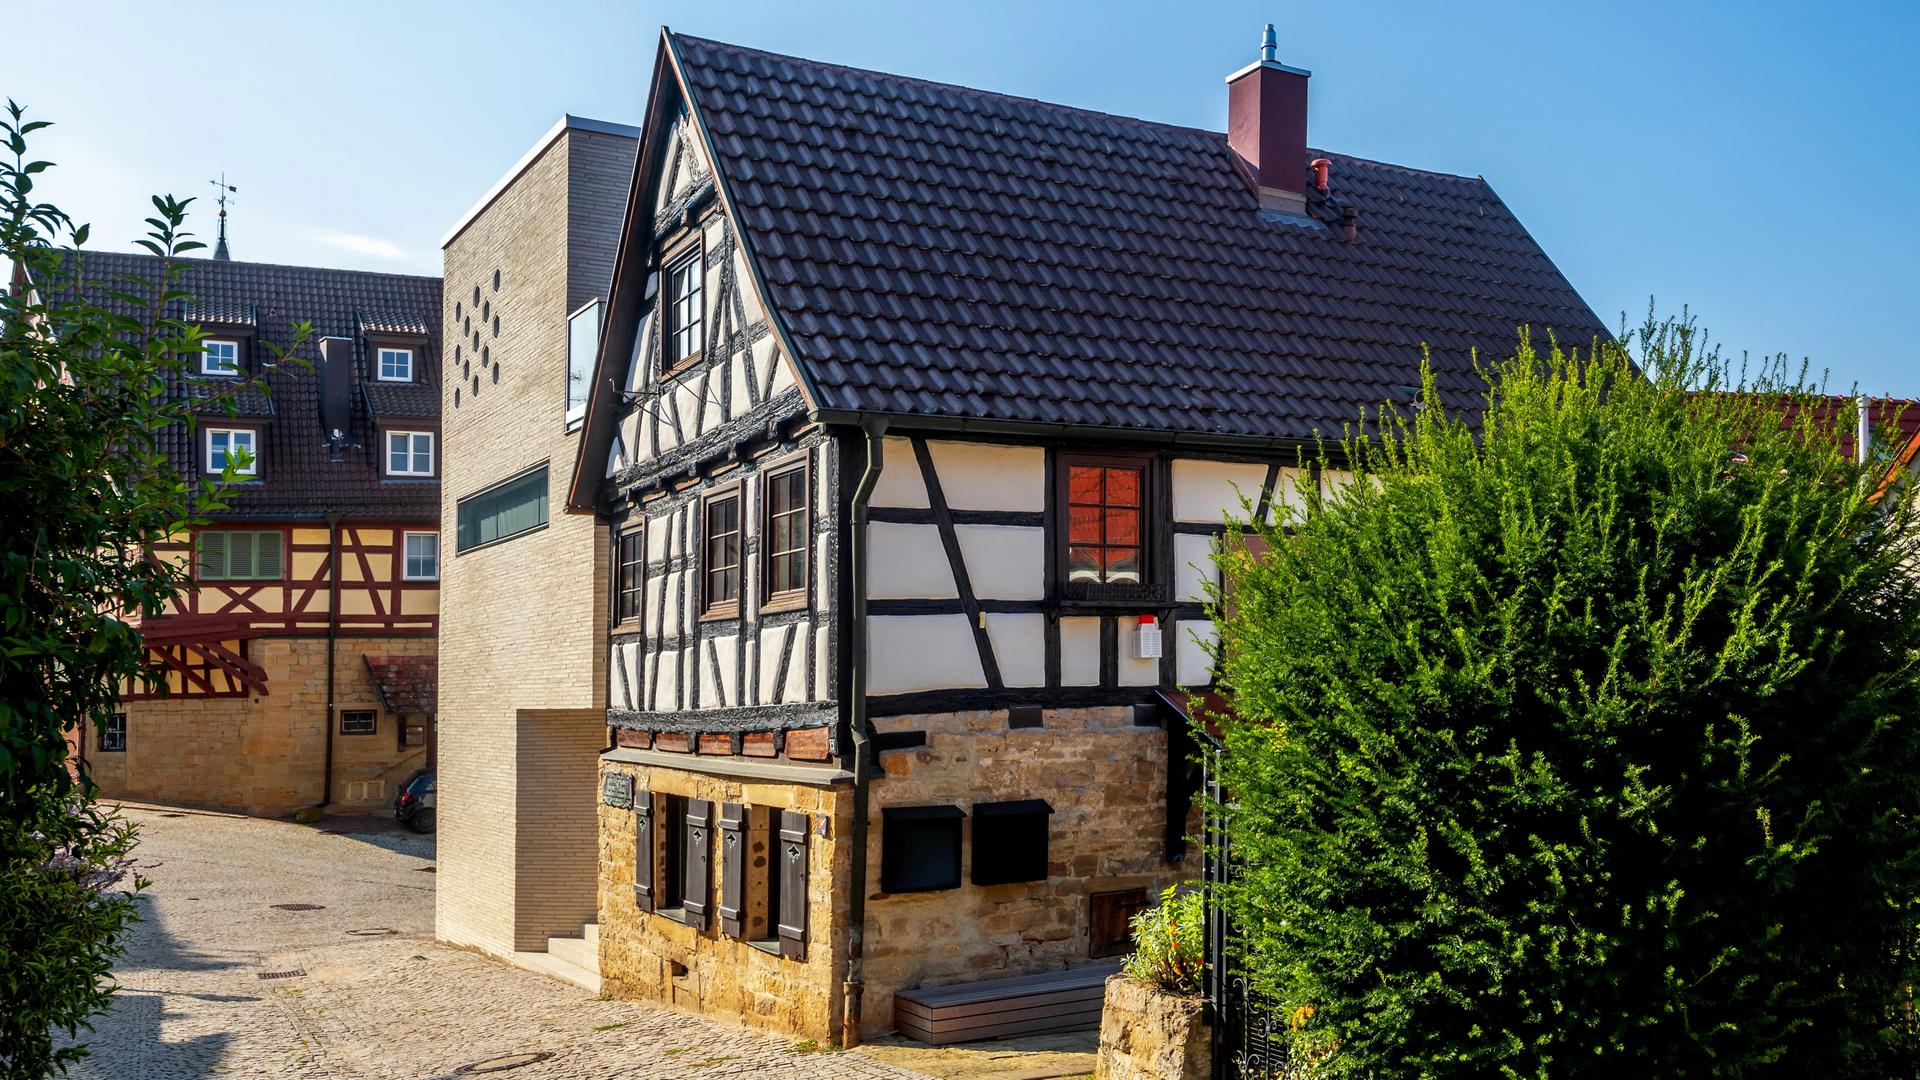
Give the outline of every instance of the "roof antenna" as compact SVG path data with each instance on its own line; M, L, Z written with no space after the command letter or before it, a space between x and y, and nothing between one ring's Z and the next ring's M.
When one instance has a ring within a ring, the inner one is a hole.
M1267 23L1263 32L1260 50L1260 61L1265 62L1277 62L1277 38L1274 24Z
M230 195L237 192L237 187L227 184L223 171L219 180L209 181L218 190L218 234L216 246L212 256L214 261L230 261L226 232L227 220L227 206L230 200Z

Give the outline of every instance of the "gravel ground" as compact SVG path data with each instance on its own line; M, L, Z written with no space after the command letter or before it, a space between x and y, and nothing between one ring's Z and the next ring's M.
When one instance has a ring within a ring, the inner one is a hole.
M138 871L153 883L141 898L144 917L116 971L120 986L113 1009L95 1022L91 1056L69 1074L77 1080L170 1080L205 1077L419 1080L487 1075L521 1078L704 1077L912 1079L922 1076L859 1054L799 1052L790 1041L634 1003L601 1001L574 987L433 940L433 839L402 832L384 819L331 819L317 827L165 807L129 806L127 815L141 826ZM316 910L288 910L275 905L321 904Z

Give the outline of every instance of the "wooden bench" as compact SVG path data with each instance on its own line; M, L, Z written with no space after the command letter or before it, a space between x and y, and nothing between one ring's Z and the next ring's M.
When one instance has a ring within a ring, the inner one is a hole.
M1120 970L1116 963L964 984L895 991L895 1026L902 1035L934 1045L1022 1035L1098 1029L1106 979Z

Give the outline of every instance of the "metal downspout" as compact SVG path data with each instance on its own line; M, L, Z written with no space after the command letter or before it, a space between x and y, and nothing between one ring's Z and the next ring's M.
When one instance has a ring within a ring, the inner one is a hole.
M841 1046L847 1049L859 1044L864 983L863 959L867 874L869 776L873 752L867 729L866 673L868 638L867 628L866 545L869 500L883 466L883 437L888 425L885 418L869 419L862 426L865 433L866 463L852 497L847 567L853 589L848 642L851 655L848 689L853 760L853 808L849 880L850 884L847 971L844 987Z
M336 511L329 511L326 517L329 531L329 609L326 660L327 666L325 716L325 745L322 798L318 805L323 808L330 804L334 769L334 743L336 676L335 672L338 624L340 571L339 526L341 515Z

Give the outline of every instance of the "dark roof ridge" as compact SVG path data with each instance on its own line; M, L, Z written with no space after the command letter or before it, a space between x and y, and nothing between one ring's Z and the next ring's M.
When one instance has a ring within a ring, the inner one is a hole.
M384 271L248 260L217 260L189 255L170 256L182 264L213 266L221 265L296 270L312 272L362 275L437 281L442 281L442 275L418 274ZM124 251L99 248L68 249L67 252L84 255L105 255L115 257L127 257L159 261L164 258L145 251Z
M1224 141L1228 134L1210 128L1180 124L1055 102L1035 97L1003 93L971 86L802 57L689 34L669 32L676 39L752 54L787 63L798 63L890 81L952 91L1101 119L1150 126ZM1309 147L1308 154L1339 157L1352 162L1396 170L1410 174L1436 177L1470 183L1488 183L1482 175L1468 175L1414 167L1334 150Z
M1034 97L1004 93L966 85L807 58L728 42L668 31L673 38L757 55L787 63L796 63L866 76L890 82L910 84L995 99L1090 117L1151 126L1178 132L1225 139L1227 134L1206 128L1180 124L1054 102Z

